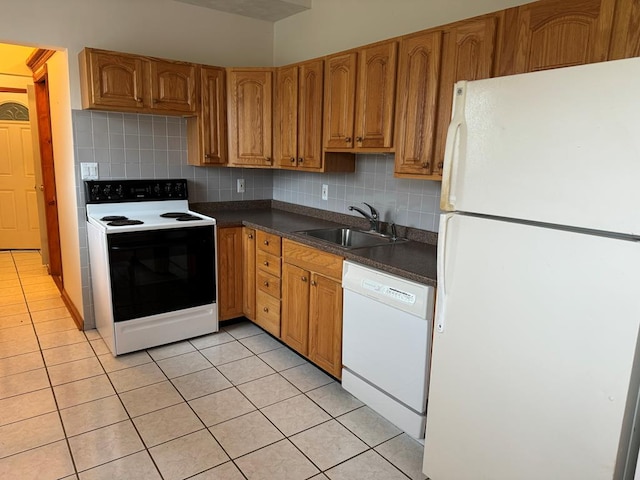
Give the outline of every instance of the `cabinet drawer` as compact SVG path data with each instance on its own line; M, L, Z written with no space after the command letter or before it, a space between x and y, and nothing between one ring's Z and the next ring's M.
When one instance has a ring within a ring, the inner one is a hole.
M342 268L343 258L339 256L321 251L316 248L304 245L285 239L283 242L283 260L284 262L296 265L307 270L313 271L340 281L342 276Z
M256 323L274 336L279 337L280 335L280 300L275 298L264 292L259 290L256 294Z
M274 297L275 298L280 299L281 286L281 282L280 278L263 271L258 271L256 277L257 285L257 289Z
M256 255L257 269L264 271L273 275L279 278L281 275L281 270L280 257L265 252L260 250L257 250Z
M257 237L257 247L258 249L276 256L281 256L281 237L277 235L270 234L263 231L258 230L256 233Z

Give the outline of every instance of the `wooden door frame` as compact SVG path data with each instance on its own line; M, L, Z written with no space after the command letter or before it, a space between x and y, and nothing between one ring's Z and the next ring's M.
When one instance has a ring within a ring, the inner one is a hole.
M27 60L27 65L32 70L35 90L39 142L43 181L43 190L45 202L45 214L47 229L47 236L49 251L49 272L60 291L63 292L63 277L59 225L54 164L48 82L48 74L46 61L56 52L52 50L38 49Z

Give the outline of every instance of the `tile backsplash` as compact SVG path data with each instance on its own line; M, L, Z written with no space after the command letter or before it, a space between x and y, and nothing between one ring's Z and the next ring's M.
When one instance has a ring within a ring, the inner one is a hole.
M80 173L80 162L97 162L100 179L183 178L188 179L189 197L191 202L205 202L270 199L349 214L348 206L368 202L379 210L383 221L437 232L438 224L440 186L438 182L393 178L393 154L378 155L374 154L358 155L355 173L331 173L325 174L278 170L206 167L195 167L187 164L187 121L181 117L75 110L72 112L79 225L81 268L85 326L90 329L94 325L93 306L87 240L84 186ZM239 178L245 179L245 193L237 193L236 185ZM328 184L328 200L321 200L322 184Z
M393 154L366 154L357 156L355 173L337 173L323 174L280 170L274 171L273 186L273 199L291 203L359 216L359 214L348 211L348 206L355 205L362 207L361 202L367 202L379 210L383 221L430 231L437 231L438 225L440 190L440 183L432 181L393 178L394 158ZM322 184L328 184L328 200L321 200Z

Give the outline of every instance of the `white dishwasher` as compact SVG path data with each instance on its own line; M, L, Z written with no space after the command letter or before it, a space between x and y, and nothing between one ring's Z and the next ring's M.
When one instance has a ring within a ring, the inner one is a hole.
M346 390L410 435L417 439L424 438L433 316L434 288L429 286L417 283L345 260L343 264L343 316L342 385Z

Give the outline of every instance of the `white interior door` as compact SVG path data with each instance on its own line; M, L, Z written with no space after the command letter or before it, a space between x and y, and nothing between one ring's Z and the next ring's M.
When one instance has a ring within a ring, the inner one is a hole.
M32 136L29 121L0 121L0 249L40 249L40 233L35 183Z
M621 479L624 465L617 456L620 450L625 457L638 393L638 372L634 364L638 348L638 329L640 321L640 243L452 214L440 229L445 275L439 275L436 327L443 321L443 331L434 333L427 417L424 472L431 480L596 479Z

